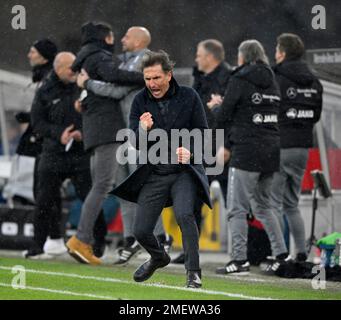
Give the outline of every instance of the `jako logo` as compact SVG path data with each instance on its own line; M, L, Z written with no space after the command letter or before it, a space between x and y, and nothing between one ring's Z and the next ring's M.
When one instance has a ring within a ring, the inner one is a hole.
M290 119L295 119L297 116L297 110L293 108L290 108L286 113L287 117Z
M255 124L259 124L263 123L264 118L263 117L261 114L255 114L253 117L253 121Z

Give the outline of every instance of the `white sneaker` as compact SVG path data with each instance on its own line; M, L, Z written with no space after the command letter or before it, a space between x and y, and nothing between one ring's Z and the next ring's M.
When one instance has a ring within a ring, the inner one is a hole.
M67 249L65 245L64 240L63 238L57 239L50 239L50 237L48 237L46 243L45 241L44 247L43 249L46 254L53 255L61 255L67 252Z

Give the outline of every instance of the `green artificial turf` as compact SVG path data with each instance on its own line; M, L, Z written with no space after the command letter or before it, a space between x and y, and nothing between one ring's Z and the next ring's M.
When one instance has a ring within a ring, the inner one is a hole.
M136 267L112 267L107 265L95 267L77 264L76 262L34 261L17 258L0 258L0 299L18 299L22 300L37 299L106 299L161 299L168 300L207 299L211 300L228 299L247 299L260 298L283 299L341 299L341 290L334 288L323 290L314 290L311 286L309 281L295 280L286 281L275 277L268 277L270 281L264 280L258 282L244 277L244 280L236 279L232 276L226 277L217 277L212 274L208 275L203 274L203 290L191 290L185 289L185 273L173 270L171 266L157 271L153 277L144 283L135 283L131 277ZM10 286L14 277L11 268L20 265L26 269L26 289L15 289Z

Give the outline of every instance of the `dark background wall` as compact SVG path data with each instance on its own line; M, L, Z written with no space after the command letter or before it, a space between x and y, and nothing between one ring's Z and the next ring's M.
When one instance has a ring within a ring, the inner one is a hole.
M227 54L227 58L231 63L235 63L235 57L238 44L248 38L255 38L263 42L270 58L274 56L274 48L277 35L283 32L292 32L300 34L309 49L341 47L341 0L320 0L316 1L304 0L256 0L153 0L86 0L82 1L68 0L1 0L0 23L0 68L11 70L24 71L29 71L26 55L31 43L36 39L47 36L55 40L61 49L75 51L79 50L80 26L88 20L103 20L112 24L116 38L116 53L121 51L120 39L130 25L143 25L150 30L153 38L151 49L163 49L169 52L179 67L192 66L197 42L207 38L217 38L224 43ZM17 4L25 5L27 13L27 30L13 30L11 26L11 8ZM311 10L314 4L324 5L327 12L327 30L313 30L311 24L313 16Z

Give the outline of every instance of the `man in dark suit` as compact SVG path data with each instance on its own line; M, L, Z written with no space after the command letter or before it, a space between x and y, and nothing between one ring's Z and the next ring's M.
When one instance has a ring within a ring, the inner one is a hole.
M135 132L135 145L137 149L142 149L141 138L156 135L161 131L166 134L160 136L159 145L166 146L166 150L160 150L161 162L151 161L150 152L157 142L147 141L148 162L141 165L120 185L112 192L129 201L137 202L138 206L134 227L135 237L151 256L150 260L141 265L134 274L135 281L144 281L151 277L155 270L169 264L170 258L153 233L154 228L163 208L172 204L175 212L176 218L182 232L182 239L186 258L187 286L195 288L201 287L201 274L199 262L199 235L194 213L194 205L198 196L211 207L208 182L202 164L194 164L193 158L197 153L193 143L175 145L171 139L173 130L187 129L189 131L196 129L201 135L207 127L207 122L205 112L198 94L191 88L179 86L172 75L173 65L166 52L147 52L142 61L142 67L145 83L145 87L134 99L130 115L130 129Z

